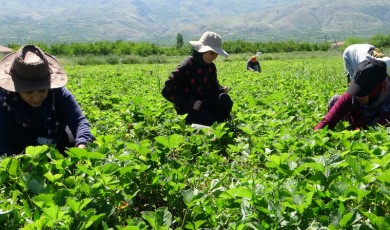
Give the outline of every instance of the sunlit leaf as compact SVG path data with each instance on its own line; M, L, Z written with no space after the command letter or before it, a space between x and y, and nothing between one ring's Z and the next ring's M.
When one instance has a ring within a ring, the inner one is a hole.
M183 190L181 193L182 197L183 195L183 200L187 206L192 206L196 204L196 203L201 201L204 197L204 193L200 192L197 190Z
M348 214L344 215L343 216L339 223L340 227L346 227L348 223L351 219L353 217L354 213L346 213Z
M6 167L6 169L9 173L12 176L16 176L18 175L18 171L20 166L18 161L15 159L13 159L11 158L8 163Z
M377 176L376 177L378 180L384 183L390 183L390 169L387 170L381 173Z
M153 229L169 229L172 219L172 215L168 210L167 208L160 208L155 211L156 212L150 211L146 211L142 212L142 217L151 225Z
M352 157L346 157L346 163L347 161L349 165L353 174L354 174L356 178L359 182L362 181L364 176L365 176L365 172L361 166L358 160Z
M35 158L36 158L43 154L50 149L49 148L49 147L45 145L41 145L43 146L30 146L26 148L25 152L27 156L29 156L34 159Z
M184 138L181 135L175 134L172 135L168 137L165 137L159 136L155 138L156 142L170 149L174 149L178 147L180 144L184 142Z
M238 197L241 198L245 198L251 200L253 195L253 192L249 189L245 187L238 187L236 188L232 188L226 191L221 194L220 193L220 197L225 198L234 198Z
M112 174L116 172L116 171L120 169L120 167L116 164L110 163L112 164L108 164L104 165L101 169L101 172L107 174Z

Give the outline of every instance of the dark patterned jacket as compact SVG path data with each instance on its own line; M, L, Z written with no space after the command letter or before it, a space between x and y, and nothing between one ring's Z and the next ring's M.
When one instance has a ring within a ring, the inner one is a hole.
M48 96L40 107L34 108L30 106L22 100L19 94L0 89L0 155L7 153L8 155L16 153L7 143L10 143L9 137L10 132L15 129L24 130L23 133L29 133L31 137L39 144L55 144L55 141L61 137L64 133L65 127L69 127L75 139L75 145L91 142L94 138L91 133L89 124L72 94L65 88L61 88L49 90ZM18 146L19 149L23 149L28 146ZM39 143L45 140L47 143ZM21 143L26 140L20 140Z
M164 98L173 103L178 114L184 114L189 112L192 108L196 100L202 100L202 106L207 106L208 99L213 95L219 94L222 88L219 83L217 77L217 70L214 63L206 64L203 60L202 54L196 51L193 51L192 56L188 57L180 64L177 67L171 74L166 82L164 87L162 90L162 94Z

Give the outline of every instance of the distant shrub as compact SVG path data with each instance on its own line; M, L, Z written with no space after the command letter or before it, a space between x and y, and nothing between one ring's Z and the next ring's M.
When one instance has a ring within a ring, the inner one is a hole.
M79 65L99 65L106 64L106 60L98 56L87 55L77 59L76 63Z
M120 57L116 56L110 56L106 58L108 64L112 64L112 65L121 63L121 61Z
M130 56L128 55L123 57L122 56L121 63L124 64L137 64L141 63L140 59L134 56Z
M108 56L109 58L105 60L94 60L90 57L79 61L81 63L98 63L103 62L116 64L120 62L139 63L134 57L127 57L121 60L111 55L131 55L143 57L156 56L177 56L190 55L192 48L190 44L186 43L179 47L175 46L160 46L146 42L134 42L117 40L119 41L102 41L91 43L82 43L78 42L70 43L63 43L48 45L37 42L32 44L38 45L44 51L53 55L66 56L86 56L90 55L99 56ZM285 41L253 42L242 40L224 41L223 47L228 53L233 54L249 53L253 54L260 51L264 53L292 52L299 51L328 51L330 48L330 44L326 42L319 43L317 42L314 43L306 41L295 41L291 40ZM378 34L373 36L369 40L360 38L352 37L346 39L343 46L339 46L337 50L343 50L347 45L358 43L369 43L383 49L390 46L390 34ZM14 44L9 44L8 47L16 50L22 45ZM156 60L162 64L165 60ZM152 59L155 63L157 61Z
M375 35L371 38L370 43L376 46L377 47L383 48L386 47L390 47L390 33L386 35L380 35L382 34Z

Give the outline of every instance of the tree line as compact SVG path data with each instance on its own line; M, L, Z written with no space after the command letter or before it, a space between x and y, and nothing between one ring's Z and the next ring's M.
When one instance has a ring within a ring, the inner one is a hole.
M101 41L85 43L78 42L53 44L49 45L38 42L34 44L42 48L44 51L53 55L75 56L90 55L102 56L115 55L137 55L143 57L155 55L177 56L190 54L191 50L191 47L189 43L184 43L182 35L178 33L175 46L160 46L153 43L143 42L136 42L117 40L119 41ZM286 41L255 42L251 42L243 40L237 40L235 41L224 41L223 46L224 50L231 54L244 53L254 53L258 52L269 53L302 51L326 51L331 49L331 45L326 42L319 43L294 41L290 40ZM359 43L369 43L381 48L386 48L390 47L390 33L386 35L380 34L372 36L368 41L357 38L348 38L346 39L342 48L350 44ZM14 44L10 44L7 46L16 50L22 45Z

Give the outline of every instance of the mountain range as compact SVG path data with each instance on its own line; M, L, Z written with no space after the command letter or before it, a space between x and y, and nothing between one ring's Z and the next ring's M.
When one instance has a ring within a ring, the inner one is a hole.
M129 41L144 41L167 45L175 45L178 32L183 35L184 40L198 40L202 33L208 30L217 32L226 40L268 41L283 40L292 40L318 42L330 40L342 40L348 37L354 37L367 38L375 34L390 34L390 0L365 1L351 0L238 0L198 0L194 1L172 0L68 0L64 1L44 0L16 0L10 1L0 0L0 44L38 42L48 43L110 41L120 40Z

